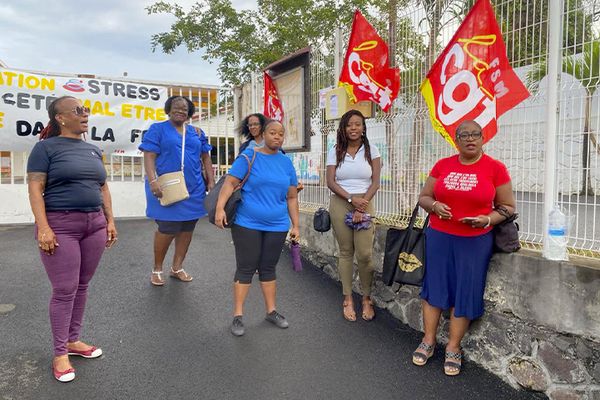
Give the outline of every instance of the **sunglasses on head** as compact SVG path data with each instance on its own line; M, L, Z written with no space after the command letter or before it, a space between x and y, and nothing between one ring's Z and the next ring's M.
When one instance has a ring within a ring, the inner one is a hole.
M90 113L90 109L87 107L78 106L71 110L70 110L66 112L70 112L74 113L79 116Z

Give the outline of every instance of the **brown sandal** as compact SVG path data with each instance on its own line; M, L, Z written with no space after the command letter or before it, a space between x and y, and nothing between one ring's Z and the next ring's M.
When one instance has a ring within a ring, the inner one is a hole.
M352 301L344 301L343 304L343 315L346 320L351 322L355 322L356 320L356 315Z
M362 303L363 307L362 314L362 319L366 321L371 321L375 317L375 313L372 300L368 299L370 300L363 300ZM366 308L365 305L369 305L369 308ZM370 312L369 310L370 307Z
M151 284L155 286L163 286L164 284L164 280L162 277L162 271L152 271L151 280Z
M184 282L189 282L193 280L193 277L186 273L184 269L182 268L178 270L173 270L173 267L171 267L170 273L170 277L178 279Z

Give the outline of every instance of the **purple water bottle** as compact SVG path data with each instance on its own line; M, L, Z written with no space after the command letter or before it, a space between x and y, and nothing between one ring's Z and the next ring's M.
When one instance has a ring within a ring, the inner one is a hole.
M290 251L292 263L293 271L298 272L302 271L302 265L300 248L300 244L296 241L292 240L290 246Z

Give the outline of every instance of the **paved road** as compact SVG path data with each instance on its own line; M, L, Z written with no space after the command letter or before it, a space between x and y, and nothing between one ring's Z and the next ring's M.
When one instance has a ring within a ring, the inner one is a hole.
M461 376L450 378L443 374L441 348L424 369L412 366L409 355L421 336L380 309L376 321L348 323L341 316L340 286L310 264L300 274L292 271L287 253L282 256L279 266L279 309L290 321L290 329L280 330L265 321L261 294L257 287L252 287L245 315L246 335L237 339L229 333L231 301L230 296L234 259L229 233L216 230L205 221L199 222L185 267L196 279L188 284L169 279L162 289L149 285L153 224L148 221L119 221L119 245L106 253L91 286L82 339L102 346L105 356L95 360L73 359L79 377L70 384L57 383L51 376L51 340L47 315L47 304L50 287L35 250L31 226L0 228L0 303L16 305L14 310L0 317L0 399L259 399L263 400L294 399L512 399L546 398L540 395L516 390L472 363L467 363Z

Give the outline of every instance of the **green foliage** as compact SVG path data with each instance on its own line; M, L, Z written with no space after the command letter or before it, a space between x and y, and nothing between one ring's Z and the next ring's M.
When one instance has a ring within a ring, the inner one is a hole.
M154 50L158 48L166 53L170 53L183 44L189 52L204 49L203 58L211 62L219 61L218 73L224 82L235 85L248 81L251 73L293 52L310 45L318 46L324 43L332 43L336 26L350 26L355 8L359 8L368 17L368 9L380 9L388 3L383 0L302 0L258 0L258 11L234 9L230 0L199 0L187 12L179 4L160 1L146 8L149 14L167 13L176 18L169 32L158 33L152 36L152 46Z
M562 58L562 72L570 75L579 81L589 95L593 95L600 83L600 37L579 46L583 52ZM545 59L540 62L532 66L531 70L527 73L526 79L527 85L530 91L534 92L538 91L539 83L547 74L547 62Z

